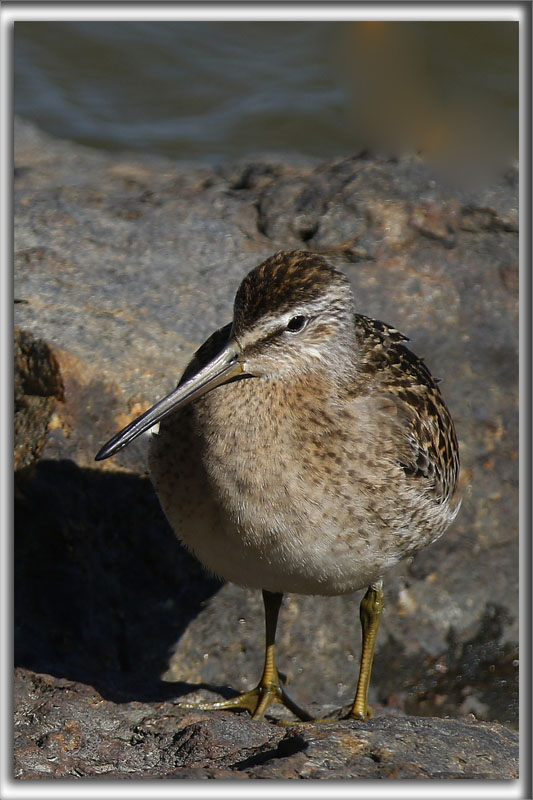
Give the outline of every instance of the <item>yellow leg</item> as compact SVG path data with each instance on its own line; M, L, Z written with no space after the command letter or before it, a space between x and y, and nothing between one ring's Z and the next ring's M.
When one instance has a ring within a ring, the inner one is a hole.
M262 677L257 687L234 698L219 702L194 704L178 703L180 708L193 708L199 710L236 709L247 709L251 714L253 719L263 719L266 710L273 703L279 703L283 705L302 721L310 721L313 717L291 700L284 689L275 664L275 639L278 617L282 599L282 593L273 593L263 590L263 596L265 611L266 639L265 658Z
M382 588L382 580L370 585L360 604L360 616L362 628L362 647L361 662L358 683L354 702L348 717L364 720L372 716L372 712L368 705L368 694L376 640L384 603L384 596Z

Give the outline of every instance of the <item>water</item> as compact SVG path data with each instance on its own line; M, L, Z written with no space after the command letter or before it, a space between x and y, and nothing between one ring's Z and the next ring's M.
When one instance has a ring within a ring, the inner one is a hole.
M111 151L126 149L182 158L212 161L253 153L294 152L326 158L378 147L388 151L440 147L443 139L470 115L474 124L458 138L486 139L486 130L498 130L496 149L509 157L516 153L518 96L518 23L445 23L201 22L26 22L15 24L14 67L14 110L52 134Z

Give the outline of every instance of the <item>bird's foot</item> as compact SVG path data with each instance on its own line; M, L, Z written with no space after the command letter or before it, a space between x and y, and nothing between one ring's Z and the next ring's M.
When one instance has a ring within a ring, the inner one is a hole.
M372 709L370 706L366 706L366 709L362 710L354 710L353 708L341 719L355 719L361 721L366 721L373 718L374 714Z
M242 709L248 711L255 720L263 718L268 707L275 702L281 704L302 721L312 721L312 716L293 701L285 691L279 680L268 685L261 683L253 689L229 699L210 703L176 703L178 707L183 709L206 710L238 710Z
M336 722L342 720L350 720L367 721L373 718L374 715L371 707L367 705L366 710L363 709L354 711L353 705L347 711L345 707L336 709L325 716L313 719L314 723Z

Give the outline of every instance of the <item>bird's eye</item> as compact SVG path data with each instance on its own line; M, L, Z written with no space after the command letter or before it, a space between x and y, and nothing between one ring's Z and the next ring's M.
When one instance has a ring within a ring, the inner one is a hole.
M298 315L291 318L288 322L286 326L286 330L292 333L296 333L301 331L307 325L308 318L302 315Z

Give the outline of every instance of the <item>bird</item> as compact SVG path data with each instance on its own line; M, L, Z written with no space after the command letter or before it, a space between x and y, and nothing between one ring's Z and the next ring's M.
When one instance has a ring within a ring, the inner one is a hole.
M152 429L148 455L149 473L163 510L181 543L213 574L241 586L262 591L265 614L265 656L262 676L254 689L215 703L181 704L200 709L246 709L254 719L262 719L272 703L280 703L302 722L316 719L288 696L275 656L276 629L283 596L287 593L323 596L345 595L366 588L359 607L362 632L361 659L355 697L345 717L364 721L372 716L368 695L377 634L384 605L383 577L391 567L440 538L459 512L459 450L453 421L429 368L404 344L409 340L394 327L356 311L356 297L347 276L322 255L305 249L275 252L244 276L234 298L233 321L213 333L195 353L174 390L117 434L95 455L98 461L114 455L141 434Z

